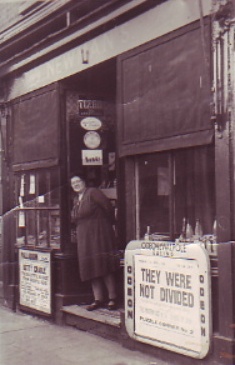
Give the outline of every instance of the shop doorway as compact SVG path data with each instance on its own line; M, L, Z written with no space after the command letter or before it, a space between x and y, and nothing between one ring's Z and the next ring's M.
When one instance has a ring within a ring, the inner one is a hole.
M71 77L63 81L63 85L65 92L65 106L68 146L68 175L69 177L80 172L85 175L89 186L99 187L110 200L113 206L116 218L118 214L117 174L116 143L116 59L112 59L85 71ZM116 235L118 237L118 221L115 227Z
M97 187L110 199L116 219L116 223L114 227L117 244L117 254L120 258L120 271L118 274L119 297L123 297L123 269L122 267L124 251L120 245L119 234L118 230L120 226L118 223L118 195L117 191L118 179L117 173L116 144L116 60L113 59L63 81L63 85L65 92L65 106L68 153L68 178L81 173L85 175L88 186ZM75 227L71 224L71 241L76 244ZM70 207L72 206L73 196L73 192L70 190Z
M81 172L85 175L89 185L101 188L104 193L110 198L115 209L117 209L117 184L116 161L116 60L113 59L76 75L64 81L66 106L66 122L68 134L68 176Z
M116 138L115 134L116 124L116 60L111 60L63 81L66 91L66 121L68 133L68 145L69 175L82 170L86 175L91 185L105 189L116 186Z

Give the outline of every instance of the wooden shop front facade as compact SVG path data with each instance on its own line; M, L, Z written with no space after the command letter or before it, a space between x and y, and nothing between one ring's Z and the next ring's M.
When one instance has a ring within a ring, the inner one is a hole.
M91 299L90 287L79 279L74 231L70 218L72 196L70 180L71 173L82 169L92 184L101 188L111 200L116 217L117 254L120 258L120 269L117 275L121 310L130 303L132 289L127 282L131 269L128 252L124 261L124 254L129 241L140 241L140 247L153 247L160 257L163 251L156 251L159 243L168 245L172 242L185 246L193 242L203 247L209 263L209 283L204 292L210 303L210 331L208 351L199 356L202 360L190 360L188 356L175 355L174 349L161 350L152 343L146 345L138 338L129 339L123 327L129 312L122 316L119 339L124 338L130 346L156 352L158 356L180 363L190 361L208 364L212 362L232 364L235 355L234 342L234 186L234 51L233 47L234 37L233 8L208 1L202 3L188 0L179 12L180 1L169 0L154 3L150 1L102 2L102 8L93 3L90 15L85 15L85 8L78 9L84 12L81 19L69 1L50 12L55 12L60 20L66 17L68 24L64 30L55 32L53 42L48 38L45 44L38 42L37 48L30 47L26 56L19 53L17 63L11 58L1 66L1 78L4 85L4 95L1 105L1 134L4 151L2 163L3 185L3 259L4 296L6 305L53 318L58 323L62 323L65 316L62 308L77 305L81 306ZM181 287L191 289L190 278L182 273ZM6 41L2 44L9 53L13 43ZM146 328L136 325L146 337ZM190 293L187 297L188 308L192 303ZM174 12L180 15L168 22ZM135 268L141 266L139 257ZM202 297L198 305L204 306ZM72 16L78 16L73 23ZM143 292L148 297L151 292ZM149 259L150 266L155 263Z

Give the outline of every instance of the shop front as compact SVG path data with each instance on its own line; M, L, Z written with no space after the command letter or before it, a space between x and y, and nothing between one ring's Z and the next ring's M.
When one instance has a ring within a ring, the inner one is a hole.
M225 118L228 101L225 88L221 97L220 89L211 89L211 85L218 87L218 81L224 77L220 62L224 62L224 52L231 62L229 47L218 51L221 39L212 52L210 43L211 25L205 19L204 26L204 43L201 42L201 24L197 22L122 55L118 59L118 67L119 79L123 80L118 86L118 145L119 157L123 162L125 173L125 213L128 218L126 225L126 236L129 243L125 255L125 319L128 332L131 338L137 341L209 361L219 358L222 363L230 363L233 344L230 331L233 315L226 310L227 305L223 299L234 279L226 277L223 265L230 265L233 258L232 228L230 224L232 218L230 200L233 188L227 188L226 194L222 171L229 177L231 172L227 158L234 159L231 154L228 125L218 123ZM197 260L207 262L202 275ZM225 113L214 118L214 108ZM199 288L198 278L202 280L201 286L207 281L206 288ZM186 286L187 274L190 282L192 277L193 285ZM197 318L197 325L191 322L191 318ZM194 249L202 259L196 259ZM223 317L228 325L223 326ZM215 68L210 68L214 62ZM208 71L214 70L214 75Z
M77 246L75 228L70 220L73 198L73 193L69 183L72 175L81 172L85 175L89 185L99 187L110 200L116 219L118 214L117 197L116 153L115 136L116 123L115 106L115 74L116 61L113 60L92 70L53 84L14 100L10 105L13 140L10 149L12 169L12 179L14 183L13 209L10 215L8 224L13 226L16 239L15 250L15 258L19 264L19 270L15 267L16 283L19 294L19 308L53 317L59 323L63 316L61 309L64 305L88 303L92 298L89 283L82 283L79 278L77 258ZM124 246L119 243L118 226L116 223L114 227L117 243L117 256L122 260ZM120 283L120 298L124 285ZM122 270L120 266L120 279Z
M205 364L214 361L231 364L234 352L233 319L234 315L233 300L234 212L233 144L232 107L227 114L231 77L229 73L232 62L230 40L233 28L226 33L223 40L218 39L215 48L211 49L214 28L211 16L200 17L193 1L172 25L167 20L175 8L174 1L164 1L155 6L139 8L135 15L124 7L129 17L120 18L118 25L112 29L110 25L106 32L98 32L77 46L64 48L62 53L19 71L18 77L10 76L6 80L8 117L7 121L6 168L8 179L4 189L9 213L4 216L4 254L7 262L5 273L5 299L11 307L53 318L56 323L64 324L70 307L82 307L92 299L90 284L81 281L79 277L75 232L71 217L73 195L70 185L70 177L82 170L91 186L99 187L111 201L116 219L115 230L120 267L116 277L119 289L118 338L125 346L156 352L158 356L182 363L192 357ZM161 22L144 33L145 24L153 22L157 16L165 21L166 29ZM163 308L166 302L173 318L163 321L159 316L168 316ZM191 346L189 338L182 351L181 344L187 334L191 336ZM168 326L172 341L167 340L164 326ZM80 322L83 330L84 319L79 318L76 323ZM154 290L159 291L160 298L156 299ZM179 313L178 306L188 309ZM181 318L187 322L180 328ZM223 48L225 38L228 48ZM224 89L219 88L223 80ZM131 33L139 36L129 37Z

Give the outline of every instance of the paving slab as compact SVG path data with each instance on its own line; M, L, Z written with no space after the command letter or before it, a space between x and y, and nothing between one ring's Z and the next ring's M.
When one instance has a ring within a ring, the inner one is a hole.
M90 364L95 365L171 365L160 360L142 353L138 351L134 351L124 348L116 342L105 339L95 335L66 326L62 327L43 319L27 314L20 312L15 313L3 307L0 307L0 365L82 365L86 365Z

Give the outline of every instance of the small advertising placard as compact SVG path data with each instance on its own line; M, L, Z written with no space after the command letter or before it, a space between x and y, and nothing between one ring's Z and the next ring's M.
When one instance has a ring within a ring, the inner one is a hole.
M84 136L83 141L86 147L90 149L95 149L99 147L101 142L101 138L99 134L95 131L88 131Z
M19 283L20 301L20 305L49 314L51 314L52 309L51 306L51 253L47 252L43 252L20 249L19 252Z
M83 166L87 166L102 165L103 163L103 151L101 150L82 150L82 164Z
M86 130L91 131L95 131L101 128L102 124L101 120L95 117L89 116L91 117L86 117L81 120L80 123L81 127Z
M104 113L104 102L103 100L95 99L91 98L81 97L80 98L78 101L78 112L79 116L102 116Z
M204 358L209 351L211 331L211 320L210 299L211 295L210 282L210 266L208 255L204 247L199 244L186 244L177 242L133 241L128 244L125 254L125 320L127 331L131 337L139 341L196 358Z

